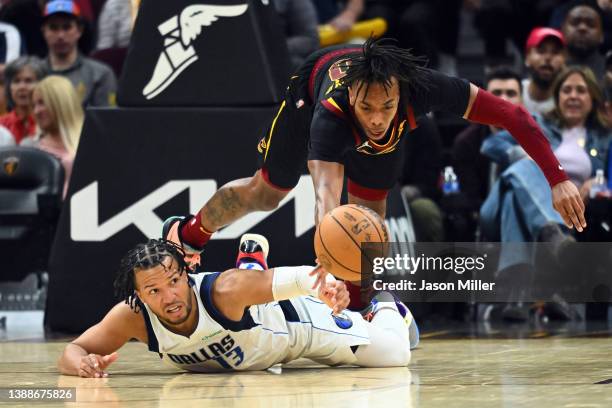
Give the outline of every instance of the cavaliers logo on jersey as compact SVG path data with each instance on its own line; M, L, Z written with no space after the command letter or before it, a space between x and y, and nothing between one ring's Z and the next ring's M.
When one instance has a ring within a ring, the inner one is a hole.
M334 62L330 67L328 71L329 77L331 80L335 82L340 80L346 76L351 61L348 59L345 59Z
M19 163L19 159L16 157L9 157L4 160L3 164L3 168L6 174L10 176L12 176L16 171L18 167Z
M347 74L350 63L350 59L344 59L334 62L330 67L328 71L328 75L332 83L325 93L328 94L335 89L342 85L342 80Z
M267 151L267 144L265 138L266 137L262 138L258 144L258 149L259 153L263 154L266 149Z

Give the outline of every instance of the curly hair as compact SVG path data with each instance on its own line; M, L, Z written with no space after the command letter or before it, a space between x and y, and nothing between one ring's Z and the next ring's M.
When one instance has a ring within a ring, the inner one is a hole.
M138 297L135 292L135 271L141 269L149 269L161 265L166 269L166 265L162 262L168 257L172 257L179 267L179 275L186 271L191 271L184 258L185 254L181 247L170 241L162 239L152 239L144 243L139 244L128 252L122 259L114 283L115 295L119 298L124 300L134 312L140 311L140 303Z
M347 71L342 83L347 86L358 85L357 92L358 94L364 86L366 96L370 85L374 83L382 84L387 91L393 86L393 77L398 81L402 95L408 97L418 91L427 89L427 70L425 66L427 62L427 58L414 56L410 50L401 48L389 42L397 42L392 39L375 39L371 37L362 45L362 53L350 56L345 62Z

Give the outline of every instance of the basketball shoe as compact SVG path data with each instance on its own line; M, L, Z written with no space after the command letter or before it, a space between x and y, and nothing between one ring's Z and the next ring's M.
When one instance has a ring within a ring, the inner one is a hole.
M418 326L408 307L404 303L400 301L391 293L382 291L377 294L371 301L369 306L361 312L365 320L371 321L377 312L382 309L385 302L394 302L398 311L404 320L408 328L409 334L410 350L416 348L420 340L420 334Z
M267 258L269 251L269 244L267 240L264 236L257 234L243 234L240 240L239 249L236 261L236 267L240 269L254 269L263 270L268 269Z
M170 217L164 221L162 229L162 237L167 240L172 242L182 247L185 254L185 260L192 270L196 270L201 264L201 255L202 249L193 248L182 241L180 233L181 227L187 222L191 220L192 216L174 216Z

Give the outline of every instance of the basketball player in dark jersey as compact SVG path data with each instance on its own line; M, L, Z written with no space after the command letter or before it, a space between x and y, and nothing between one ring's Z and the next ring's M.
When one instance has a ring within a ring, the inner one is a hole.
M368 206L384 217L387 191L395 184L401 170L405 140L411 130L418 126L419 118L431 111L447 111L471 121L507 129L542 170L552 188L553 204L568 226L581 231L585 227L584 206L577 189L570 181L551 150L549 143L529 113L523 108L507 102L464 80L447 76L424 67L421 60L405 50L378 40L369 39L363 46L342 46L323 49L310 56L289 83L285 98L271 123L268 133L261 140L258 147L262 165L252 177L233 181L221 187L195 216L171 219L166 225L167 239L179 239L188 252L200 251L213 232L252 211L273 210L297 183L306 163L313 180L316 198L316 224L330 210L338 206L345 176L348 181L348 202Z

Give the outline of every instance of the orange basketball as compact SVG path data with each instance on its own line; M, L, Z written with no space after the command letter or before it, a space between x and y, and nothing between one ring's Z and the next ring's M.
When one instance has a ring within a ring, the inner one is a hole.
M383 219L374 211L364 206L350 204L337 207L325 215L315 231L314 246L319 263L323 268L336 277L344 280L356 282L361 281L362 275L362 259L371 268L373 257L385 257L387 251L388 233ZM372 245L364 254L361 243L381 243L381 245Z

